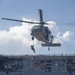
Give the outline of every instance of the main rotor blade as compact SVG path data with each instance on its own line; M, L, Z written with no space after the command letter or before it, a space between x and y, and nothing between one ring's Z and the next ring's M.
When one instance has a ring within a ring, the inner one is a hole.
M57 25L75 25L75 23L57 23Z
M4 20L8 20L13 21L22 22L34 24L47 24L48 26L48 23L43 22L41 23L37 22L33 22L20 20L13 19L5 18L1 18Z
M39 11L40 21L41 25L43 23L43 19L42 10L40 8Z
M5 18L1 18L4 20L8 20L13 21L22 22L34 24L41 24L38 22L33 22L20 20L13 19Z

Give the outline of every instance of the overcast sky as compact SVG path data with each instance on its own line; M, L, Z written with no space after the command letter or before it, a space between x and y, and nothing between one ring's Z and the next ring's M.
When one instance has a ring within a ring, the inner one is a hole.
M75 54L75 25L68 25L64 24L66 25L61 24L61 25L58 23L75 23L75 0L0 0L0 18L4 17L9 18L19 19L22 20L39 21L39 18L38 9L42 9L43 11L43 18L45 22L49 22L52 23L48 26L52 33L55 37L54 40L55 42L59 42L61 43L61 47L55 47L50 49L50 51L49 52L47 46L46 48L41 46L41 42L36 40L35 38L35 44L36 54L63 54L61 53L66 54ZM34 54L34 52L32 51L30 46L32 41L31 40L31 34L30 36L31 31L30 31L31 29L34 25L23 23L19 23L15 22L7 21L0 19L0 54L11 55L19 54L17 55L26 54Z

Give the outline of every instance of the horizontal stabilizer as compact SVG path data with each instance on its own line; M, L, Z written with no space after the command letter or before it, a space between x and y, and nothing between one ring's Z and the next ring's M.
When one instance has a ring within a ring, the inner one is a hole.
M53 47L53 46L58 47L62 46L61 45L60 43L55 43L49 44L51 43L47 44L44 43L40 44L44 47L47 47L45 46L49 47L48 46Z

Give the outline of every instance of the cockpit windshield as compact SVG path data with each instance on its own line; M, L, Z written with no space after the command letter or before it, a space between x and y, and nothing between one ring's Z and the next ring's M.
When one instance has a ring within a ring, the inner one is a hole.
M33 29L38 29L40 27L38 26L34 26Z
M35 29L40 30L43 28L40 26L35 26L34 25L33 30L37 30Z

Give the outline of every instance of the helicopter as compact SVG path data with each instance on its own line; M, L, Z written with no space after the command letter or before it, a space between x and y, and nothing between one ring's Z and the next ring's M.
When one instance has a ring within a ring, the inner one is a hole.
M12 21L23 22L33 24L39 24L34 26L33 27L31 31L32 40L33 42L35 37L38 41L44 42L41 44L43 47L48 47L48 50L50 50L50 47L60 47L61 45L61 43L53 43L53 39L54 37L51 33L51 32L47 26L44 26L49 24L45 22L43 22L43 18L42 11L40 8L39 11L40 22L36 22L26 21L13 19L7 18L1 18L4 20L8 20ZM31 45L31 48L34 52L35 54L35 50L34 45Z

